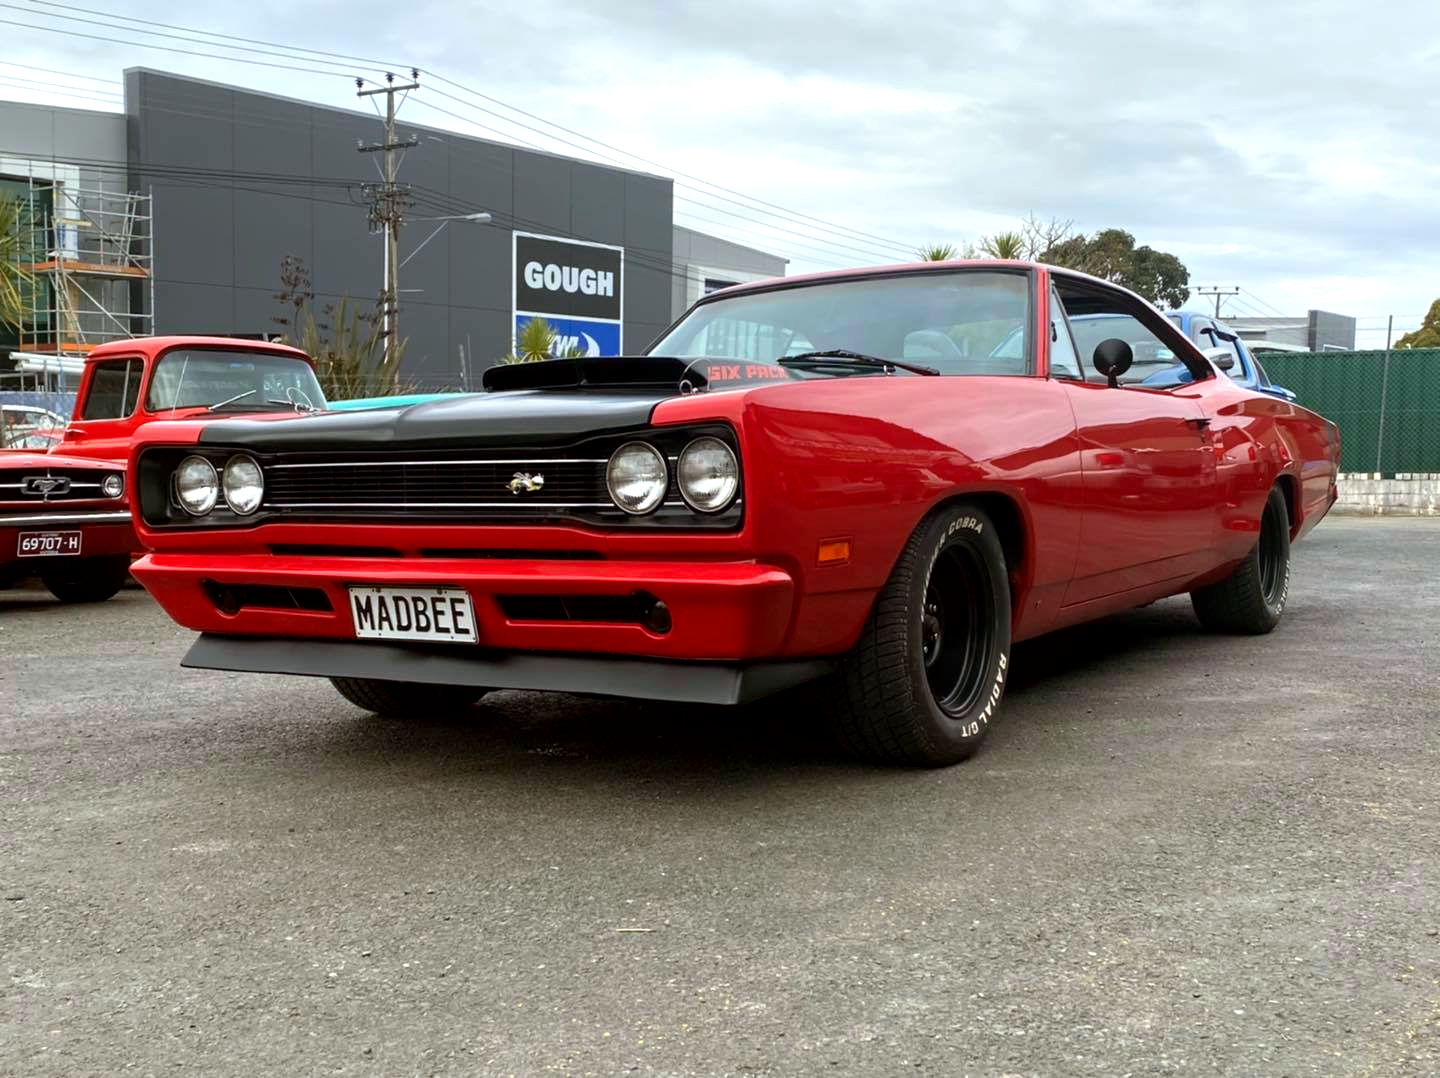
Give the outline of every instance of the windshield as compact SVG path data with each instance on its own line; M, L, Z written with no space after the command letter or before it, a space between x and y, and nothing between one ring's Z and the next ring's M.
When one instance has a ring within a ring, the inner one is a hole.
M319 409L325 407L324 395L309 364L300 359L264 352L184 348L167 351L156 364L146 398L146 407L149 411L216 406L228 401L219 410L277 411L298 405Z
M723 358L768 365L786 356L837 349L933 367L946 375L1023 375L1029 373L1030 282L1025 273L981 271L952 271L944 273L913 273L892 277L845 281L831 281L736 295L697 306L647 351L652 355Z

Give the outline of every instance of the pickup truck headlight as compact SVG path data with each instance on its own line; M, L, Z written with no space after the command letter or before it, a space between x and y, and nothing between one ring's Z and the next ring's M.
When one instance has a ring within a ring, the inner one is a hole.
M668 471L665 459L657 449L645 442L630 442L623 445L612 454L606 469L607 488L614 503L624 511L633 515L642 515L654 511L663 501L668 484Z
M193 455L185 458L175 472L175 492L181 508L192 516L204 516L214 508L220 492L219 479L214 466L204 457Z
M116 472L104 477L101 484L102 493L107 497L112 499L121 497L124 492L124 477Z
M264 493L264 482L262 470L254 459L246 455L240 454L230 458L225 465L223 475L223 490L226 503L233 512L241 516L251 515L259 508Z
M729 505L734 498L739 486L739 468L734 452L718 438L706 436L691 441L679 455L677 467L677 476L682 497L696 511L708 513L719 512Z

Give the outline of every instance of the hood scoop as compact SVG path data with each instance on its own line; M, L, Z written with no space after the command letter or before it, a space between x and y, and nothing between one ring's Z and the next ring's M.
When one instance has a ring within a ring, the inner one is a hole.
M492 366L483 373L484 390L494 392L543 389L641 389L661 391L675 394L704 389L708 383L705 360L658 356L621 356L617 357L571 358Z

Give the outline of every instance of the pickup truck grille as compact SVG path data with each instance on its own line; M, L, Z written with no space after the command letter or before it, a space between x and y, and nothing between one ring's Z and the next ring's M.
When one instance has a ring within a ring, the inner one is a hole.
M350 461L278 462L265 466L266 488L264 506L276 510L412 509L419 510L472 509L511 510L522 514L539 509L612 509L605 485L606 459L504 459L490 460L468 459L458 460L428 459L411 461L361 462Z

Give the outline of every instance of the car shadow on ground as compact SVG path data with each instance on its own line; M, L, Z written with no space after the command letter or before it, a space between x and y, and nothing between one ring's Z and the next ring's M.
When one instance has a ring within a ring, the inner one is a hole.
M813 768L834 773L852 768L872 773L877 768L850 760L834 740L823 712L823 695L811 689L801 689L737 708L504 691L492 692L474 707L456 713L401 720L366 715L335 697L333 715L354 716L354 724L328 725L331 751L354 754L381 753L388 761L441 762L448 768L492 768L499 757L518 765L535 764L552 773L592 769L608 771L762 771ZM1066 699L1077 678L1092 678L1097 668L1172 648L1176 639L1204 635L1185 602L1148 607L1025 642L1014 649L1007 699L1024 707L1028 722L1046 713L1046 693L1056 693L1056 709L1069 708Z

